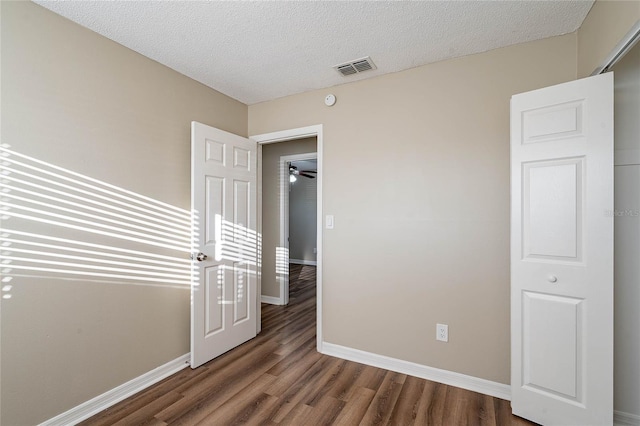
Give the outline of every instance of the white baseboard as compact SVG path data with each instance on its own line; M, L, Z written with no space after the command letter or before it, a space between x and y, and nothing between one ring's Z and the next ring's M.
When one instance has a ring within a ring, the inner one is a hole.
M40 424L39 426L59 426L74 425L86 419L143 390L165 378L183 369L189 365L190 354L186 354L173 360L123 384L100 395L73 408L59 415Z
M503 384L479 378L423 365L393 358L338 345L326 342L322 342L322 353L328 355L405 374L465 389L503 399L511 400L511 390L510 385Z
M614 411L614 425L619 426L640 426L640 416L629 413L618 411Z
M289 262L291 264L306 265L313 266L317 266L317 261L306 260L296 259L291 259L290 257Z
M264 303L276 305L283 305L283 304L280 298L271 296L261 295L261 302Z

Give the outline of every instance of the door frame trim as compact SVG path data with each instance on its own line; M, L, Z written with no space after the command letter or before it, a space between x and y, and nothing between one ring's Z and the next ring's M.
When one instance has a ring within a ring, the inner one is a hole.
M262 235L262 181L261 177L262 165L262 145L299 139L315 136L317 141L317 199L317 244L316 301L316 321L317 351L322 352L323 335L322 330L322 312L323 244L323 229L322 224L323 212L323 125L319 124L305 127L297 128L256 135L248 137L258 143L258 173L257 180L258 184L257 227L258 234ZM259 273L257 282L258 294L261 294L261 273ZM257 332L261 331L261 315L258 316ZM262 253L260 249L260 268L262 264ZM258 298L258 313L260 308L260 298Z
M279 241L280 247L286 248L285 253L287 259L279 259L286 262L288 267L290 258L289 253L289 201L290 183L288 178L289 170L287 164L296 161L317 159L317 152L309 152L309 153L286 155L280 156L279 160L280 182L280 210L279 214L280 226L280 239ZM280 293L279 303L286 306L289 302L289 275L287 271L287 274L282 274L278 277Z

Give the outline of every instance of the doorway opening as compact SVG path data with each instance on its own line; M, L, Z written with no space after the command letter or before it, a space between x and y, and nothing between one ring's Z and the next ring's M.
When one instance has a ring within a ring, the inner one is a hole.
M276 264L282 265L281 272L278 276L280 300L278 304L288 305L290 292L289 285L290 279L289 264L312 265L317 266L317 231L316 227L317 219L317 152L308 153L280 156L278 167L280 172L279 185L279 216L280 228L279 245L280 251L276 255ZM297 141L286 142L291 145Z
M265 134L250 137L258 143L258 174L263 177L258 182L258 233L262 235L261 264L261 273L258 279L258 289L262 302L277 304L286 304L288 300L289 258L289 209L290 163L297 161L316 159L315 177L316 197L315 217L316 241L315 245L316 253L316 327L317 351L322 352L322 239L322 150L323 146L322 133L322 125L318 125ZM278 160L274 168L270 159L271 167L267 163L266 151L276 152ZM276 194L267 187L275 185L277 189ZM297 175L295 179L312 179ZM297 151L288 149L297 144ZM258 332L262 329L259 323ZM292 158L286 156L301 156ZM274 225L274 211L276 217Z

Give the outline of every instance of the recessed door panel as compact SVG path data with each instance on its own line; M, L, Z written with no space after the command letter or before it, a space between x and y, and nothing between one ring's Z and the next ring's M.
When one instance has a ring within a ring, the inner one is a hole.
M582 159L564 159L548 161L527 163L523 164L523 188L522 192L523 200L522 237L524 258L540 258L563 261L581 261L582 221L583 214L582 195Z
M246 171L250 171L251 157L250 159L251 154L250 151L240 148L234 146L234 168L241 169Z
M560 397L579 402L580 398L582 347L581 337L582 325L582 300L571 298L531 292L523 292L522 308L523 364L523 385Z
M522 113L522 143L524 144L549 141L564 138L581 136L583 133L582 117L583 113L583 101L576 101L562 104L549 106L537 109L526 111Z
M225 182L224 178L208 176L206 178L205 192L206 190L205 199L206 199L204 223L205 229L205 244L213 244L216 240L220 239L219 230L216 226L216 217L223 217L225 209L225 190L224 186Z
M205 336L209 336L223 330L224 326L223 304L225 296L225 274L223 265L217 265L211 267L205 268L205 298L207 302L205 310Z
M226 166L226 146L223 142L207 139L206 142L206 147L205 151L206 155L206 161L221 164L219 165Z
M236 242L241 242L247 239L248 235L247 228L250 218L250 190L248 182L234 180L234 236L233 240Z
M248 319L249 309L248 310L249 290L250 290L248 286L249 272L248 264L244 262L234 262L234 324L244 320Z

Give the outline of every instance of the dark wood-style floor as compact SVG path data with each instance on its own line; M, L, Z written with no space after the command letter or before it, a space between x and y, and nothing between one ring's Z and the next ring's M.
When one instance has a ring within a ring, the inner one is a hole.
M437 383L316 353L315 267L291 265L289 306L262 305L262 332L254 339L194 370L188 368L88 419L81 425L297 425L529 425L533 424L512 415L508 401Z

